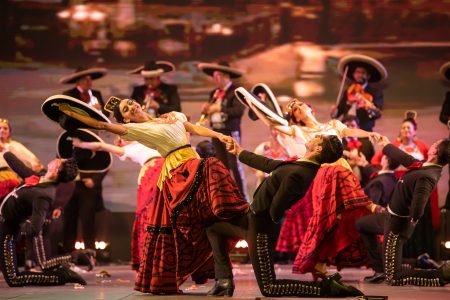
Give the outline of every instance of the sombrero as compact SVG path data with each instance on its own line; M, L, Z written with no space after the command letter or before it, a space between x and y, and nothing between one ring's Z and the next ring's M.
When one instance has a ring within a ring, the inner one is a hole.
M447 62L441 66L439 71L442 76L447 80L450 81L450 61L448 62Z
M257 116L264 122L268 121L272 123L275 122L281 125L288 126L288 121L273 111L264 103L256 96L242 87L240 87L235 90L235 94L238 99L247 106L254 111Z
M243 71L235 68L232 68L228 62L227 62L221 61L223 62L215 63L200 63L198 64L198 68L206 74L210 76L213 76L214 71L219 71L227 74L232 78L237 78L241 77L244 73Z
M347 77L351 79L354 71L357 67L361 67L365 68L370 75L369 82L378 82L386 79L388 75L386 68L377 60L372 58L368 56L356 54L351 54L353 55L348 55L340 59L338 66L338 70L339 74L344 75L345 70L348 66Z
M128 72L128 74L133 75L141 75L146 78L158 77L165 73L171 72L175 70L175 66L171 63L167 61L149 61L139 67L132 70Z
M262 83L258 83L253 86L251 90L251 94L258 96L259 101L263 101L265 105L269 108L275 113L281 117L283 116L283 114L277 99L271 90L266 84ZM260 93L265 95L264 100L263 100L259 97Z
M105 68L94 68L78 67L73 73L60 79L60 83L67 84L71 84L75 83L81 78L88 75L94 80L102 77L107 73L107 69Z
M80 100L69 96L63 95L55 95L50 97L45 100L41 107L42 112L50 119L60 124L61 127L66 130L72 130L80 128L87 128L96 129L70 117L59 110L59 104L68 104L73 111L83 115L88 116L99 121L110 123L109 119L99 111L96 110Z
M77 130L66 131L60 134L57 143L57 153L60 158L70 158L74 157L77 162L79 170L83 172L96 173L104 172L110 168L112 163L112 157L111 153L104 151L94 151L86 149L74 148L72 142L71 138L75 137L85 142L99 142L103 143L102 139L91 131L84 129L75 129Z

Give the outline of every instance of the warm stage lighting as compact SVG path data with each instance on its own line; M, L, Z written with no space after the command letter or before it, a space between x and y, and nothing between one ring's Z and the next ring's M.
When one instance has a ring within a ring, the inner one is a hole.
M76 241L75 245L75 249L78 250L84 250L85 248L84 242Z
M240 240L236 243L235 248L248 248L248 243L244 240Z
M450 249L450 241L446 241L444 244L444 246L446 249Z

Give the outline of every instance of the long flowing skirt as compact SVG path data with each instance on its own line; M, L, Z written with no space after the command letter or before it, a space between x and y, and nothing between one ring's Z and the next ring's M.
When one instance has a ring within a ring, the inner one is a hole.
M340 269L344 267L368 265L367 257L364 246L354 225L355 220L371 212L365 207L371 203L361 188L358 180L350 170L341 166L325 166L320 168L313 182L311 193L312 212L306 232L302 238L293 267L293 273L302 273L313 272L316 263L320 262L335 265Z
M191 159L171 172L173 177L165 180L161 191L158 195L156 201L151 202L148 209L153 212L148 218L148 224L142 258L135 284L135 289L142 292L167 294L179 292L179 286L192 274L201 272L212 273L212 251L205 232L205 226L215 218L224 219L230 218L247 210L248 204L238 190L234 181L227 170L220 161L215 158L207 159Z
M139 177L139 183L137 191L136 213L132 231L131 254L132 269L138 270L144 246L146 230L148 223L149 215L154 213L149 209L152 202L157 198L157 194L159 191L156 185L158 180L164 159L162 158L156 158L152 161L147 163L142 167L140 176Z

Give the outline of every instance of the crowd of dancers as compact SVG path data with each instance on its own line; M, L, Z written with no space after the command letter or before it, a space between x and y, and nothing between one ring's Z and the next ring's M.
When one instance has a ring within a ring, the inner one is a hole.
M57 140L58 157L44 168L37 157L22 144L11 139L10 120L0 118L0 196L1 236L0 267L8 286L41 285L58 285L70 282L87 284L69 265L81 255L74 249L79 219L85 248L95 249L95 213L105 209L102 196L102 181L111 165L111 154L133 161L141 166L137 183L136 215L132 231L131 264L136 273L135 291L158 294L178 294L184 281L190 277L199 284L215 278L215 286L206 294L217 296L233 296L235 286L229 253L238 239L245 239L258 285L263 296L335 297L362 296L361 291L342 282L339 273L329 274L326 266L333 265L338 268L367 266L373 268L375 274L364 279L368 283L386 282L392 285L442 286L450 282L450 264L445 264L431 270L419 269L420 265L404 268L404 258L427 252L433 254L432 234L439 226L439 211L436 187L443 168L450 160L450 140L444 137L429 146L416 138L417 116L414 111L407 111L397 140L391 143L387 137L373 131L376 120L382 116L383 94L377 84L387 78L387 71L379 61L363 55L350 55L341 59L338 68L343 79L337 103L331 110L329 121L321 122L315 117L313 104L292 98L283 110L272 90L266 84L258 84L249 89L235 86L232 79L241 77L244 73L226 63L200 63L197 68L213 78L216 87L203 107L200 121L194 124L182 112L177 87L161 81L161 76L176 69L169 61L151 61L131 71L143 77L145 84L135 87L130 98L112 97L105 103L100 92L92 89L92 81L106 74L106 68L81 68L61 79L61 83L76 84L72 90L48 98L42 105L42 112L65 130ZM270 129L271 139L258 146L254 153L241 148L241 120L247 108L251 120L264 122ZM277 279L273 263L283 252L293 259L293 273L312 273L313 281ZM28 236L29 257L33 257L42 271L19 271L16 248L20 235ZM242 163L258 171L258 185L251 200L246 194ZM52 225L62 218L64 234L63 254L56 252L49 238ZM114 144L105 143L95 132L102 130L118 135ZM448 92L440 117L444 124L449 122L450 96ZM211 138L212 142L203 142L195 148L190 144L191 134ZM442 74L450 81L450 62L441 67ZM93 255L83 252L93 268ZM375 153L374 143L379 145L380 151Z

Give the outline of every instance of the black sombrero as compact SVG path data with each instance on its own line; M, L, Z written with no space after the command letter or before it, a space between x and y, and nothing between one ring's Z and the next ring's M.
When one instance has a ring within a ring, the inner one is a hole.
M268 125L273 122L286 126L288 125L288 121L284 118L276 113L260 99L255 95L244 88L240 87L235 90L235 94L238 99L248 107L253 110L258 117L265 123Z
M128 74L133 75L141 75L146 78L157 77L161 76L165 73L167 73L171 72L175 70L175 66L171 63L167 61L149 61L139 67L128 72Z
M42 112L50 119L60 124L61 127L66 130L71 130L81 128L88 128L95 129L75 119L68 116L59 110L59 104L68 104L72 110L83 115L88 116L97 120L105 122L110 123L109 119L99 111L91 107L87 104L75 98L69 96L63 95L55 95L50 97L45 100L41 107Z
M219 71L227 74L232 78L237 78L241 77L244 73L243 71L235 68L232 68L229 63L222 61L223 62L215 63L200 63L198 64L198 68L206 74L210 76L213 76L214 71Z
M102 77L107 73L107 69L105 68L94 68L78 67L73 73L60 79L60 83L67 84L71 84L75 83L81 78L89 75L93 80L98 79Z
M439 71L442 76L447 80L450 81L450 61L448 62L447 62L441 66Z
M259 100L263 102L263 103L275 113L281 117L283 117L283 114L278 102L278 101L274 94L271 90L266 84L262 83L258 83L253 86L251 90L252 94L257 96ZM260 93L265 95L264 100L260 97Z
M104 151L94 151L86 149L74 148L72 142L72 137L76 137L85 142L99 142L103 143L102 139L91 131L84 129L75 129L77 130L65 131L59 135L57 143L57 153L60 158L75 158L80 171L90 173L98 173L107 171L111 167L112 161L112 157L111 153Z
M368 56L356 54L351 54L353 55L348 55L340 59L338 66L338 70L339 74L344 75L345 70L348 66L347 77L352 79L352 75L354 71L357 67L361 67L365 68L370 75L369 82L378 82L384 80L389 76L386 69L379 61Z

